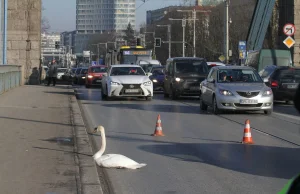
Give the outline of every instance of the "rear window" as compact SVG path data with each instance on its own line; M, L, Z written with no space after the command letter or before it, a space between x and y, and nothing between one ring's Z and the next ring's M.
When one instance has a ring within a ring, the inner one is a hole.
M107 71L107 68L105 67L92 67L91 70L92 73L103 73Z
M284 69L278 70L276 71L273 77L274 80L277 80L281 82L282 83L295 83L293 82L299 83L300 81L300 69L289 68L291 69L286 69L282 70Z

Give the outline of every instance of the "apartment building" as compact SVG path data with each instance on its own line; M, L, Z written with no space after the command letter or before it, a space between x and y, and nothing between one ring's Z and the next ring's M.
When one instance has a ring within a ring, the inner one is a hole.
M86 47L87 42L91 34L101 33L109 31L121 31L127 28L128 23L132 24L133 28L135 28L135 8L136 0L77 0L76 7L76 30L77 32L75 40L75 47L76 53L81 53Z

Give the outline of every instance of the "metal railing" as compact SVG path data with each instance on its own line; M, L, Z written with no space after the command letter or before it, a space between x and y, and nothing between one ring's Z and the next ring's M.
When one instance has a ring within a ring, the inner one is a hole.
M0 65L0 94L1 94L13 88L17 87L21 85L21 75L22 77L21 70L21 66L13 65Z

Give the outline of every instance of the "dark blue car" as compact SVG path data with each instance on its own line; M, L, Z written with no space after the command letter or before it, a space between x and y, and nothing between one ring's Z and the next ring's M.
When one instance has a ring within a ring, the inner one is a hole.
M152 79L153 85L153 90L156 91L163 90L164 85L165 73L165 67L163 66L156 66L152 67L152 68L149 73L151 73L149 77L150 79L151 81Z

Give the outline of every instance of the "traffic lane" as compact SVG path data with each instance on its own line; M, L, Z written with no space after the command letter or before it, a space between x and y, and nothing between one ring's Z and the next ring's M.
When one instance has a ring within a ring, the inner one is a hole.
M279 113L279 111L289 113L296 112L295 108L291 105L288 106L276 103L274 108L276 112L269 116L265 115L261 111L257 112L253 111L243 112L226 112L217 116L230 121L240 123L244 123L248 118L250 121L250 126L254 129L270 134L283 139L284 140L289 141L297 145L300 145L300 117L286 114L284 113ZM178 103L186 104L193 107L197 107L200 112L199 103L195 98L189 99L184 97L183 100L177 100ZM157 99L164 101L171 101L170 99L166 99L161 95L157 95ZM207 112L209 114L213 114L210 106Z
M108 175L117 193L160 193L167 192L198 193L202 191L206 193L239 193L243 192L250 193L273 193L278 191L286 182L290 178L299 171L298 165L299 159L297 153L298 149L290 145L253 131L255 145L249 146L238 143L242 138L243 126L236 123L229 122L219 117L209 114L198 115L198 109L172 101L164 101L155 98L152 102L138 101L100 101L94 102L82 101L83 110L92 126L105 125L108 145L106 153L116 153L123 154L139 162L144 162L149 165L137 171L108 169ZM157 105L173 107L161 112L163 128L166 137L156 138L149 136L153 131L157 114L156 109ZM100 136L94 135L95 142L100 149ZM288 160L284 162L280 162L282 158L290 158L296 156L293 160ZM186 108L191 110L186 112Z

